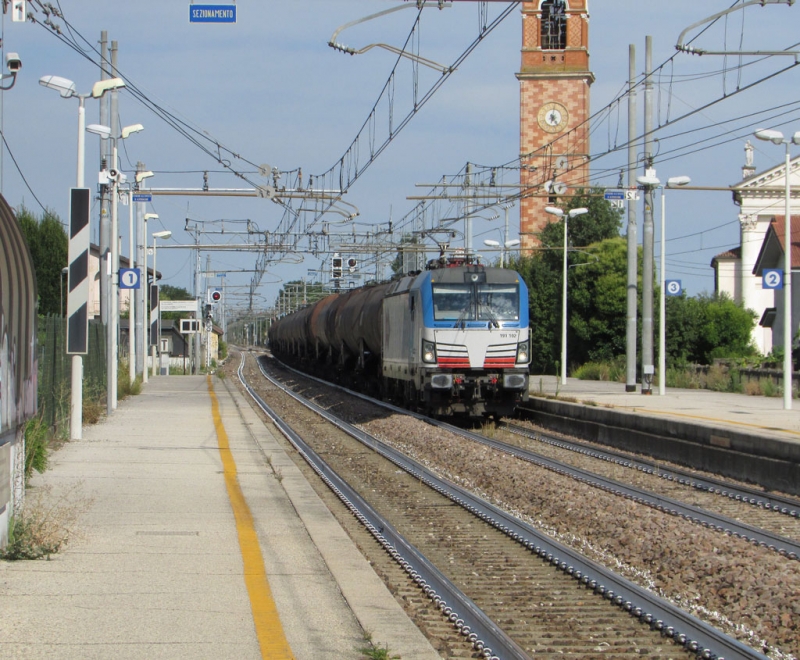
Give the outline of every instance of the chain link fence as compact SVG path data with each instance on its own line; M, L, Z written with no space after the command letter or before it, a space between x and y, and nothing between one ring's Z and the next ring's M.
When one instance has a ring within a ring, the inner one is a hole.
M69 428L71 392L71 355L66 355L66 319L59 316L49 315L38 318L38 393L39 411L43 421L58 437L63 429L66 433ZM104 401L106 394L106 335L105 328L99 320L89 322L89 353L83 356L83 401Z

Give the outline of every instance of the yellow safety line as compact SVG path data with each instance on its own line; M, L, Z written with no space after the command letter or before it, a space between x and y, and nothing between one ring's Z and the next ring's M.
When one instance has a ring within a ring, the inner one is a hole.
M800 432L788 429L776 427L771 427L744 422L736 420L713 418L671 411L667 411L643 408L636 406L635 410L639 412L644 412L658 414L668 416L675 416L688 418L733 425L787 433L800 436ZM722 426L719 431L723 431Z
M228 437L221 419L218 400L214 391L211 377L207 376L207 382L212 404L212 414L217 436L225 483L235 519L240 549L243 561L245 583L248 591L255 628L263 660L295 660L283 630L265 571L264 563L251 512L242 492L238 479L236 465L229 444Z

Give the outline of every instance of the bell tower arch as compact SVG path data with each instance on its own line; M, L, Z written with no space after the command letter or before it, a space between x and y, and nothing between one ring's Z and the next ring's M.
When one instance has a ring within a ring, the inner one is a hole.
M520 83L520 148L521 162L520 183L523 188L523 196L520 202L520 237L523 250L539 246L539 233L550 220L543 209L552 201L547 195L554 189L588 187L589 127L589 90L594 78L589 68L588 31L589 25L588 0L528 0L522 4L522 37L521 68L517 76Z

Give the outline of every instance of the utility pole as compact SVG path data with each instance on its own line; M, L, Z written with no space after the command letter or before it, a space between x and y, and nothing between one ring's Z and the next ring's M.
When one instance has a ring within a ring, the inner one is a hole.
M201 255L199 247L199 233L195 231L195 242L197 246L195 249L195 294L198 306L200 321L201 325L205 324L204 313L204 298L201 287ZM198 375L200 371L201 351L201 343L202 333L198 333L194 348L194 367L193 374Z
M627 227L627 299L626 350L626 392L636 392L637 355L638 273L638 253L636 201L630 199L627 203L628 222ZM637 147L634 141L636 136L636 74L635 47L632 43L629 48L628 131L628 188L636 187Z
M652 394L652 380L654 373L653 338L653 289L654 267L654 220L653 216L654 189L651 185L645 188L644 203L643 242L643 275L642 350L642 394ZM646 175L653 174L652 132L653 127L652 88L652 36L646 36L645 71L644 95L645 99L645 151L644 155Z
M109 414L117 408L117 370L119 335L118 331L119 289L117 280L119 269L119 232L117 218L119 186L116 180L111 187L111 221L109 227L109 245L108 258L110 266L107 270L109 299L108 312L107 335L108 376L109 380L107 409ZM115 88L110 95L110 122L111 134L114 139L114 144L109 168L119 168L116 162L117 152L117 143L120 133L118 103L118 93ZM118 41L111 41L111 65L112 77L116 76L117 67ZM110 139L106 144L111 145Z
M102 185L100 192L101 197L100 210L99 239L100 255L100 311L101 321L106 327L108 323L109 287L108 267L109 269L110 223L107 190L107 185ZM108 48L107 31L101 31L101 80L111 78L108 65ZM111 142L106 138L100 138L100 152L101 170L106 168L109 157L108 150ZM107 94L100 99L100 125L108 125L108 108L109 98ZM111 350L109 344L106 351Z

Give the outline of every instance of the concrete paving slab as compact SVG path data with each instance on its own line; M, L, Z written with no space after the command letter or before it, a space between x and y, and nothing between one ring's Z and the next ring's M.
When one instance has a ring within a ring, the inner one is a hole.
M782 398L694 389L666 388L666 395L660 396L656 387L651 395L644 395L640 392L626 393L624 383L583 380L569 377L563 386L557 376L533 375L529 378L531 396L542 395L573 399L580 403L606 407L631 414L670 417L683 422L721 429L727 429L784 440L793 443L800 443L800 400L793 401L793 410L784 410Z
M262 658L242 573L242 559L213 424L206 377L161 377L150 380L142 394L121 403L111 418L84 430L84 440L68 443L54 455L52 468L34 480L34 489L51 488L51 498L71 493L84 509L81 524L82 536L50 561L0 562L0 658ZM356 657L365 629L403 658L439 658L408 618L238 391L216 382L216 392L242 490L252 511L269 580L284 631L297 660Z

